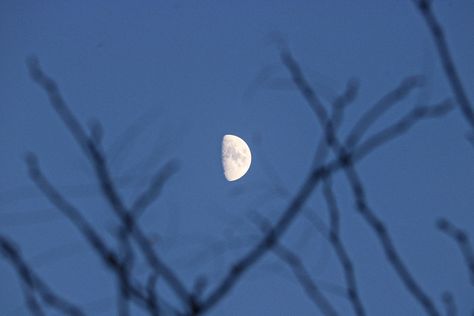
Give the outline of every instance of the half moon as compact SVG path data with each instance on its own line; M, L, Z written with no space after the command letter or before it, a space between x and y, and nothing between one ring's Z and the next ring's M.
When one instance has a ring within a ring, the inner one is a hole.
M239 179L245 175L249 169L251 164L251 153L250 149L244 140L234 135L228 134L223 137L222 144L222 162L224 173L225 178L229 181L234 181Z

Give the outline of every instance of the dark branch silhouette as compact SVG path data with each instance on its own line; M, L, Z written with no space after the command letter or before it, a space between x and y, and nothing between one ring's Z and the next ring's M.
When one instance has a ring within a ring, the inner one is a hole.
M471 285L474 285L474 251L470 243L469 238L465 231L462 230L454 225L446 219L443 218L438 220L437 225L438 229L439 229L450 237L456 242L460 249L465 261L466 267L468 268L470 279Z
M178 161L170 161L154 176L149 186L134 202L131 207L131 212L135 218L141 215L149 205L150 205L158 198L161 191L164 185L172 175L176 173L179 167Z
M354 156L361 155L365 156L367 152L371 152L376 148L390 140L398 137L402 134L406 132L411 128L417 124L420 120L432 118L438 118L445 115L451 111L454 107L450 100L445 100L436 105L430 106L417 106L396 122L390 125L373 135L369 137L359 145L354 155Z
M348 105L350 105L356 98L358 93L359 85L357 81L353 80L349 80L347 84L344 92L335 99L332 105L331 110L331 117L330 119L333 125L334 130L337 131L341 125L344 117L344 113ZM320 164L324 162L326 158L329 151L328 148L327 143L324 137L321 137L317 148L314 160L315 165L319 166Z
M10 262L17 272L18 275L27 289L25 289L29 308L34 311L37 315L42 315L43 311L34 296L37 293L45 304L58 311L71 316L85 316L81 309L55 293L48 286L29 266L24 260L14 243L4 236L0 235L0 249L5 258Z
M359 152L358 147L354 148L352 152L347 152L340 155L335 159L320 167L316 167L311 170L298 192L278 219L272 229L246 254L234 263L220 283L214 288L207 297L198 304L196 313L201 313L210 309L229 293L229 292L237 283L245 272L246 272L266 254L275 244L275 243L286 231L300 212L305 203L322 179L335 172L347 166L348 162L353 164L362 159L378 147L390 141L403 134L408 129L398 129L390 133L384 134L383 137L378 137L379 142L366 145ZM421 120L431 116L425 115L418 115L409 119L408 126L412 126ZM431 312L432 305L431 300L424 300L424 296L418 297L421 304ZM410 290L419 295L418 288L407 279L404 279L405 283ZM448 111L436 111L436 115L431 115L440 117ZM304 90L311 98L314 94L310 88ZM319 109L315 108L315 112L323 112ZM436 311L431 315L439 315ZM385 247L392 244L384 243ZM322 115L326 118L326 113ZM388 253L392 256L392 251ZM404 273L402 277L407 277Z
M307 295L324 315L331 316L337 316L338 314L330 302L321 291L315 281L312 279L311 274L304 265L300 258L292 251L277 241L272 250L278 257L290 267L297 280L302 286ZM264 233L271 228L270 222L260 214L256 213L254 217L256 223Z
M431 0L413 0L419 11L424 19L435 42L438 53L445 73L456 100L458 106L463 116L470 126L473 131L474 129L474 112L473 107L466 93L458 73L444 33L445 33L441 25L433 12Z
M411 91L420 86L422 80L417 76L412 76L404 79L396 88L385 95L362 115L360 119L356 123L347 136L345 143L348 148L354 147L362 139L364 135L376 120L392 107L408 96Z
M342 239L340 223L341 211L331 182L335 173L343 171L359 212L379 242L387 260L408 292L429 316L441 315L434 302L425 292L399 254L385 224L370 205L364 185L356 167L357 163L378 148L402 135L422 120L444 116L455 106L448 100L432 105L416 105L403 116L375 133L369 134L377 121L387 112L402 101L421 85L421 77L414 76L403 79L400 84L367 109L357 121L342 142L337 134L343 122L346 108L355 101L359 89L357 80L349 80L343 93L330 102L330 111L326 110L326 101L316 93L306 78L304 72L287 47L282 44L280 57L294 84L316 116L322 133L314 157L314 162L296 194L289 199L287 207L283 209L272 225L269 220L260 218L258 224L263 233L243 255L233 262L220 280L209 289L207 277L201 276L196 279L192 288L188 290L180 275L164 260L139 222L141 215L158 199L169 180L180 167L175 160L169 161L153 175L147 187L128 205L119 190L119 183L111 171L111 163L102 147L103 129L99 121L93 120L86 129L64 100L56 83L44 72L35 58L28 59L27 65L31 78L46 92L51 106L72 136L92 167L101 196L119 222L118 228L112 230L118 244L112 247L80 212L45 176L34 154L27 154L26 162L31 180L52 205L72 223L114 277L116 282L117 313L122 316L130 315L135 305L151 315L197 315L207 312L223 300L252 268L268 253L273 253L290 268L305 293L324 315L338 315L337 309L327 297L322 285L317 283L303 260L295 251L284 246L283 237L298 217L307 207L307 203L321 183L330 223L320 223L342 269L345 283L345 296L349 301L354 313L359 316L366 315L366 307L362 299L353 262ZM31 314L43 316L51 309L67 315L81 316L85 314L80 308L53 292L24 259L12 241L0 235L0 249L3 255L15 269L21 282L25 303ZM434 14L430 0L414 0L433 37L447 78L457 105L474 132L474 111L457 71L442 28ZM438 228L456 241L461 250L468 268L471 282L474 286L474 252L465 232L442 218L438 223ZM119 153L139 134L138 125L133 125L111 151ZM448 315L456 315L457 311L452 293L446 291L441 298ZM158 292L158 283L163 283L175 298L168 302ZM144 279L133 274L143 258L147 269ZM281 185L277 189L287 197L290 192Z
M32 289L26 284L25 284L23 280L22 285L22 289L27 307L31 314L35 316L44 316L45 314L39 302L38 302Z
M455 304L454 299L451 293L449 292L444 292L442 296L442 300L444 304L446 311L446 316L457 316L457 309Z
M327 205L328 213L329 211L330 222L329 239L338 258L343 269L347 290L347 294L356 315L361 316L366 314L359 293L353 264L345 247L341 239L340 230L340 212L338 207L336 198L332 189L330 177L328 177L323 182L323 194Z
M143 292L131 283L130 277L125 269L123 264L119 259L118 255L108 247L100 236L75 207L62 197L62 196L49 182L43 175L39 167L37 159L33 154L29 154L26 160L31 178L38 188L50 202L72 222L107 266L115 272L120 282L120 289L131 295L145 306L149 306L149 300Z
M388 260L407 289L422 306L429 315L436 316L440 315L432 301L417 283L398 253L385 226L369 206L367 200L365 190L359 177L355 169L352 159L347 156L347 151L339 141L337 137L332 124L323 105L306 80L298 64L288 50L283 50L281 54L282 61L288 69L296 85L308 104L314 112L319 123L325 132L324 136L329 147L334 151L335 155L341 157L343 168L352 191L356 202L357 209L367 222L374 232L381 243L384 251Z
M96 143L90 140L73 114L64 101L54 81L45 75L40 68L38 61L34 59L29 59L28 65L32 78L45 90L50 100L52 106L73 136L76 142L82 149L94 168L102 193L114 212L121 221L122 225L135 241L152 269L156 270L175 293L186 305L189 303L190 298L184 285L175 273L159 258L145 234L136 222L124 204L116 188L108 169L107 163Z

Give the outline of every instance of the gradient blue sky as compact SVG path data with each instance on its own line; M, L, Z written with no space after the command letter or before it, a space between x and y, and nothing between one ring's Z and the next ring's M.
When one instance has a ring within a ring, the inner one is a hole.
M310 166L320 132L311 111L292 85L279 57L274 34L284 37L316 90L326 100L332 100L352 77L360 81L360 94L347 113L343 133L367 107L409 75L425 75L425 85L381 120L374 130L380 129L419 103L433 104L451 95L429 33L411 1L147 1L2 1L0 5L0 39L3 44L0 55L0 232L16 240L29 261L51 286L93 315L115 314L114 280L74 228L39 194L27 177L23 156L28 150L37 153L45 173L110 240L116 222L96 189L92 170L49 105L44 92L29 79L24 58L36 54L46 72L55 78L68 103L84 124L97 118L104 126L104 143L115 176L121 179L121 191L129 202L146 184L150 176L169 159L176 158L182 163L179 173L169 181L162 196L142 218L145 228L155 237L157 249L191 286L196 276L205 275L214 285L232 261L249 249L259 232L248 218L249 211L256 210L273 219L283 210L289 199L274 196L275 173L290 193L296 192ZM422 122L405 136L377 151L359 165L372 206L387 224L397 247L417 279L441 309L441 292L453 291L461 316L474 308L466 269L455 243L435 229L435 219L445 216L474 236L474 150L465 138L467 127L457 110L443 119ZM354 203L343 177L337 176L336 191L343 213L343 237L353 257L363 300L370 315L418 315L422 312L387 264L378 242L354 209ZM269 253L210 315L314 315L317 311L287 268ZM303 218L296 221L283 241L303 257L319 283L344 316L351 312L348 302L333 288L344 283L337 260L320 234ZM435 10L446 30L455 60L472 101L474 97L474 1L436 1ZM230 184L223 177L220 160L220 144L223 134L236 134L246 140L253 152L253 163L246 177ZM20 286L11 266L0 259L0 315L26 315ZM320 193L310 200L312 211L326 218Z

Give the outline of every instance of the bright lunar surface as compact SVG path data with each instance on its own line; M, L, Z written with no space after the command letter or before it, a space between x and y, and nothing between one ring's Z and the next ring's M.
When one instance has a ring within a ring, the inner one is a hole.
M246 174L250 167L251 163L251 152L248 146L245 141L238 137L234 135L224 135L222 143L222 161L224 172L225 178L229 181L233 181L237 180Z

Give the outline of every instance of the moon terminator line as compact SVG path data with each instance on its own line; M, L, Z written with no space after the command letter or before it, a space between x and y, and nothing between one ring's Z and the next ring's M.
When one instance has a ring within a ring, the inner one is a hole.
M229 181L234 181L239 179L245 175L249 169L251 164L252 155L249 147L245 141L239 137L231 134L228 134L223 137L222 144L222 162L224 173L225 178Z

